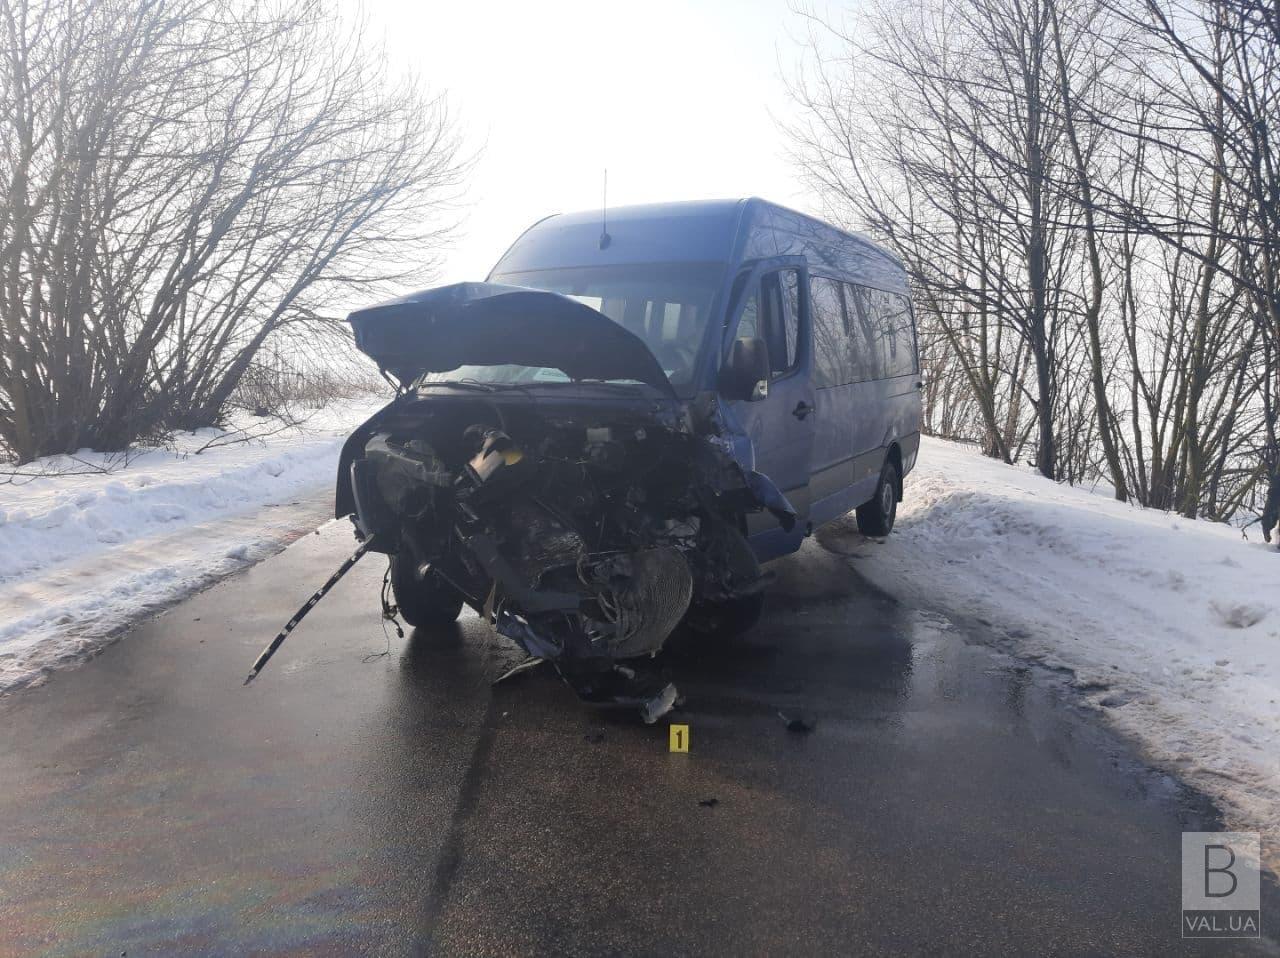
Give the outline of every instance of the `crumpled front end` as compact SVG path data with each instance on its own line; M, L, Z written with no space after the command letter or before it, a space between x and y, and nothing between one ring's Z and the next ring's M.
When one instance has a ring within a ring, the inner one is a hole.
M753 595L766 581L744 534L746 513L769 507L785 524L795 519L788 503L765 477L742 469L708 415L697 421L676 401L647 401L634 404L584 399L533 402L518 393L478 398L406 395L352 436L343 465L348 496L359 532L399 568L398 588L449 588L531 656L551 661L582 697L599 702L637 705L650 721L672 704L675 691L634 663L656 654L691 609Z

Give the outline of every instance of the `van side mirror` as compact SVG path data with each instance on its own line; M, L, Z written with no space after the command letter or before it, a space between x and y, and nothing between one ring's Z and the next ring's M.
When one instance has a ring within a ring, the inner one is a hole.
M721 367L718 384L719 392L727 399L751 401L766 396L771 367L766 341L757 337L735 339L727 359Z

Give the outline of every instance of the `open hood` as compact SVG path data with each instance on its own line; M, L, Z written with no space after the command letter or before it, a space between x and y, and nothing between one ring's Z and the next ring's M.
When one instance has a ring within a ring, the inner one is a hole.
M357 346L404 386L426 372L446 372L464 365L521 365L559 369L572 379L622 379L639 381L673 394L670 382L645 342L595 309L558 293L487 283L461 283L409 294L349 315Z

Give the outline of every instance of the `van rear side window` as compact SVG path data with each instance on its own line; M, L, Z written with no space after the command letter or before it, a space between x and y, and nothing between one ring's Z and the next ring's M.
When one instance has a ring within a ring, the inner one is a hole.
M901 295L889 293L880 293L880 321L885 333L883 344L885 348L883 354L886 376L893 377L914 374L916 370L915 339L909 301Z
M865 316L865 328L869 343L872 344L875 363L875 378L891 378L916 373L915 337L909 302L904 296L863 287L855 287L860 309Z
M907 297L851 284L845 284L846 299L849 304L850 333L855 354L859 357L858 381L890 378L913 374L917 371L914 327Z

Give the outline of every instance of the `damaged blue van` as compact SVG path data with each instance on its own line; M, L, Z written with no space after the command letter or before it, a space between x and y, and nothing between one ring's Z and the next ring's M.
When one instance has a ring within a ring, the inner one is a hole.
M675 688L635 666L682 624L694 631L748 628L758 617L769 576L761 564L794 551L816 526L853 511L868 536L888 536L919 446L921 378L907 276L898 258L868 240L758 198L641 206L548 217L528 228L503 255L484 283L464 283L416 293L351 314L356 343L398 387L397 398L349 437L341 457L335 506L372 550L388 554L395 607L411 625L451 622L466 603L536 658L552 661L569 684L590 701L637 705L651 722L675 701Z

